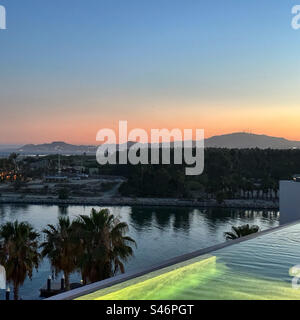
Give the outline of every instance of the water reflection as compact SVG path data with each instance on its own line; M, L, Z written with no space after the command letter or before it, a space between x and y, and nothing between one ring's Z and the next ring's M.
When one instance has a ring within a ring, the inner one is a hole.
M174 220L173 227L175 230L176 233L176 230L180 230L186 233L188 233L190 229L190 219L191 211L184 210L178 210L178 211L174 213Z
M277 226L279 222L279 211L261 210L252 210L220 208L190 209L192 208L178 208L166 207L162 208L158 207L133 207L130 214L130 222L138 231L142 231L146 228L155 226L161 230L172 229L189 233L191 225L195 219L201 220L204 225L209 225L212 230L217 230L219 226L227 223L239 225L247 223L252 224L258 224L262 221L271 227Z
M133 224L137 230L143 230L143 228L151 226L153 221L153 210L154 209L150 208L132 207L130 216L131 224Z
M241 225L246 223L259 225L263 229L265 229L279 225L279 215L277 211L210 208L187 208L165 207L119 207L108 207L114 215L119 216L121 220L129 224L129 236L136 240L138 248L134 250L134 257L127 262L125 266L126 271L137 271L176 256L210 246L225 241L224 232L230 230L232 225ZM62 206L18 205L0 205L0 224L16 220L30 222L39 232L49 224L57 224L58 217L68 216L71 220L82 214L89 215L93 206ZM45 259L39 269L38 273L34 273L32 282L27 280L19 291L23 299L37 299L41 287L45 285L46 280L51 272L49 262ZM80 276L74 273L73 278L78 280ZM98 210L104 207L94 207Z
M68 215L68 210L69 206L67 205L59 205L58 208L58 214L62 216Z

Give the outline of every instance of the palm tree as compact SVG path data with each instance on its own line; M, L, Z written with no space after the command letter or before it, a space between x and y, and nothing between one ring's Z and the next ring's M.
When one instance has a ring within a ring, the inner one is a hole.
M123 273L125 272L124 264L133 253L132 244L136 244L134 240L126 235L128 231L128 227L127 223L121 222L114 215L113 216L107 208L99 211L92 209L90 216L80 215L74 222L74 226L77 230L77 233L81 244L78 250L79 256L78 258L84 284L88 282L96 282L113 276L119 271Z
M70 290L70 274L75 271L77 267L76 262L77 246L75 241L74 236L72 225L69 218L64 217L60 217L57 226L49 224L47 229L44 229L43 232L46 236L46 241L41 244L42 252L41 252L43 257L47 256L53 268L57 274L62 271L64 274L65 280L66 290Z
M0 264L3 265L6 270L7 281L13 284L14 294L14 299L18 301L19 293L19 288L24 282L27 276L31 279L34 268L38 269L40 259L40 255L38 251L38 241L39 234L35 232L32 226L28 223L15 221L14 223L8 222L0 227Z
M254 225L250 227L248 223L247 225L240 226L238 227L232 226L232 232L225 232L224 235L227 241L228 240L233 240L239 238L255 233L259 232L260 228L256 225Z

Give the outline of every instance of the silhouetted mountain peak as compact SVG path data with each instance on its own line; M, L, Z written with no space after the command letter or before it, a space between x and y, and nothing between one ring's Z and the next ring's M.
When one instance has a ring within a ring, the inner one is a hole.
M239 149L252 148L269 149L267 148L276 149L287 149L300 148L300 141L293 141L283 138L264 135L241 132L234 133L226 134L211 137L205 140L205 148L227 148L231 149L235 148ZM36 145L32 144L28 144L16 150L17 152L25 154L53 154L57 153L66 154L81 154L85 153L90 154L95 154L98 146L74 145L61 141L57 141L55 142ZM135 144L136 142L129 141L127 144L128 148ZM121 147L117 144L117 150ZM151 145L145 144L146 147Z
M285 149L300 148L300 141L291 141L284 138L278 137L272 137L272 136L241 132L237 132L235 133L227 134L216 136L206 139L205 144L206 147L227 148L236 148L240 149L247 148L258 148L265 149L269 148L276 149Z

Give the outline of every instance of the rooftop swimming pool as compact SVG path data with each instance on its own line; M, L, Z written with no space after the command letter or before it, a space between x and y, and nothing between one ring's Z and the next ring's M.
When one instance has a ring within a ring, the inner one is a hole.
M300 299L300 291L292 286L292 280L297 274L290 269L300 263L300 223L262 234L246 241L234 242L233 244L197 257L156 270L120 283L103 288L82 296L72 297L81 300L212 300L240 300L283 299L296 300ZM98 286L101 287L101 281Z

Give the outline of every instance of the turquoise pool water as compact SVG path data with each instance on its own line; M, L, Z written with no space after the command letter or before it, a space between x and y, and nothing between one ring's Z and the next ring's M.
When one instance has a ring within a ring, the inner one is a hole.
M152 208L130 207L109 207L112 213L121 217L121 220L129 224L129 235L135 239L138 246L133 257L126 264L126 271L138 271L177 256L224 242L223 232L230 230L232 225L241 225L246 223L257 224L263 229L269 229L279 225L279 216L277 212L271 211L256 211L240 209L203 209L158 207ZM89 214L93 207L87 206L70 206L66 207L31 205L0 205L0 224L17 219L21 221L28 221L39 231L46 227L49 223L56 224L59 216L68 216L72 219L80 214ZM51 271L48 261L44 260L38 271L34 273L32 281L27 280L20 289L21 299L39 299L39 289L44 286ZM72 281L76 282L80 281L80 276L75 273L72 277ZM5 293L0 290L0 299L4 299Z
M297 273L291 273L291 268L300 264L300 223L277 231L212 252L210 254L198 257L145 275L93 293L89 295L78 298L80 300L94 299L99 300L138 300L143 299L154 300L158 299L165 300L188 300L192 299L199 300L217 299L234 300L247 299L251 300L264 299L300 299L300 291L292 286L292 279Z

